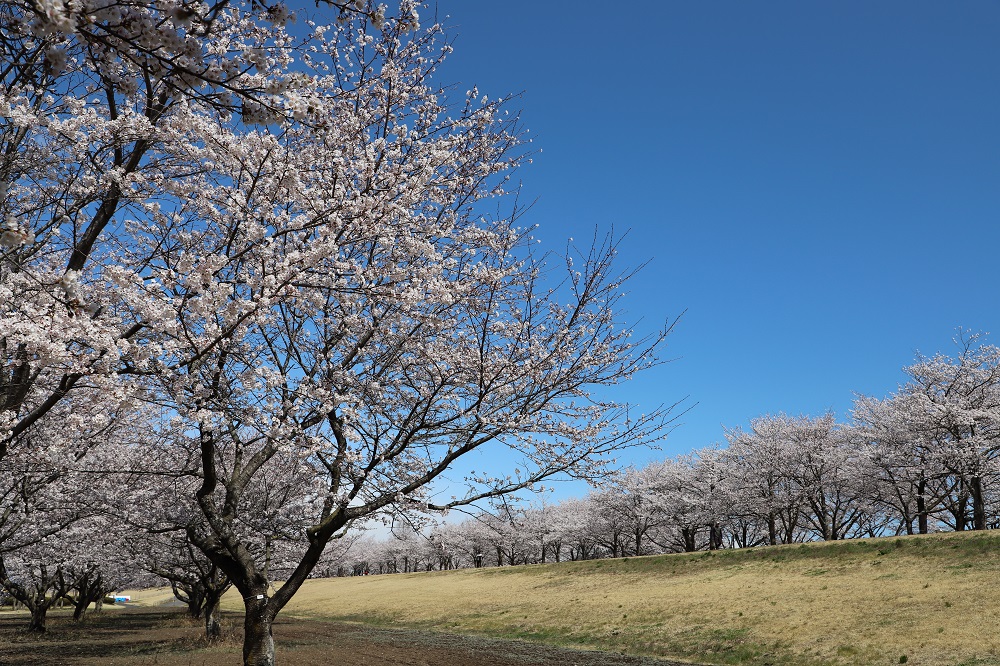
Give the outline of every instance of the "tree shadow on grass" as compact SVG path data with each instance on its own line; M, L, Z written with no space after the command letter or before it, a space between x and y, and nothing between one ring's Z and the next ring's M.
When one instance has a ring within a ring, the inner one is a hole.
M114 663L107 660L161 654L186 653L207 647L207 643L200 634L200 625L189 620L183 614L176 611L137 609L116 609L87 615L82 623L75 623L69 614L59 612L49 619L47 632L43 634L30 634L25 631L27 615L14 613L0 613L0 664L7 666L44 666L48 665Z
M241 617L236 614L223 615L224 635L220 642L208 643L200 623L188 619L183 610L167 608L145 609L113 609L89 616L83 624L76 624L66 612L50 618L50 629L44 636L25 633L26 614L0 613L0 663L4 666L222 666L241 664ZM418 630L377 627L280 616L274 627L279 662L295 666L679 666L674 662L614 653L589 652L551 647L533 643Z

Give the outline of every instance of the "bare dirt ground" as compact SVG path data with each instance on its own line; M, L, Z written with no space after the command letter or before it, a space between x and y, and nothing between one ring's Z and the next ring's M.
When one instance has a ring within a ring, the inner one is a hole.
M179 609L140 609L136 608L92 614L79 626L65 613L51 613L48 632L42 636L25 634L26 615L0 613L0 663L4 666L141 666L151 664L167 666L239 666L241 630L234 628L241 618L227 617L228 631L221 644L210 645L202 638L200 626L191 623ZM279 664L289 666L682 666L674 662L618 654L569 650L522 642L481 638L433 632L366 627L358 625L279 617L274 629Z

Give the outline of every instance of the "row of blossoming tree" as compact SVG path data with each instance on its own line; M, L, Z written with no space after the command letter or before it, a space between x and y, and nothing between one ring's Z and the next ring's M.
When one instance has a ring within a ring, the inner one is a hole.
M364 542L342 556L340 574L404 572L424 569L519 564L761 545L959 530L979 530L1000 527L1000 347L983 344L978 336L959 336L956 356L920 357L904 371L908 380L887 398L857 397L850 422L839 424L831 414L816 418L779 415L754 418L747 427L727 430L725 447L712 447L617 474L588 496L542 507L504 504L464 521L421 532L401 530L395 538Z
M421 25L422 4L409 0L388 7L363 0L324 0L310 17L271 0L16 0L0 4L0 541L0 581L14 597L41 599L33 628L42 629L43 606L69 588L86 597L76 573L103 559L86 545L99 533L127 543L126 565L167 577L212 633L218 596L230 583L245 601L243 663L258 666L276 663L271 623L336 542L374 514L444 510L525 489L553 475L600 476L616 451L658 440L666 430L669 409L652 408L641 414L608 399L607 388L654 364L666 330L636 336L620 316L620 297L629 273L616 267L614 238L554 255L539 250L518 220L523 211L507 184L530 152L512 99L454 90L438 79L438 66L451 49L440 25ZM461 457L488 446L503 448L511 468L469 475L449 501L436 503L425 490Z

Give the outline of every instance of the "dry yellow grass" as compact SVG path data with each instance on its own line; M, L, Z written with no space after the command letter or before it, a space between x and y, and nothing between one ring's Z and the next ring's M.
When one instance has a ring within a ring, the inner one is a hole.
M905 664L924 666L1000 664L1000 599L1000 536L980 533L882 539L732 551L477 570L317 580L308 582L285 610L285 614L525 638L566 645L658 655L707 663L786 664ZM234 610L242 606L237 594L228 596L224 603Z

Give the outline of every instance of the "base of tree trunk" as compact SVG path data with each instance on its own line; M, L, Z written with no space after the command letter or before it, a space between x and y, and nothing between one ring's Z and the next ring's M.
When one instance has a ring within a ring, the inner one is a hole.
M272 625L270 620L262 617L254 617L252 613L248 612L245 621L245 629L243 649L244 666L275 666L275 648L272 633Z
M46 628L45 624L46 622L45 612L38 615L33 612L27 628L27 633L46 633Z
M221 638L221 626L218 614L218 610L206 612L205 625L206 636L209 641L215 641Z

